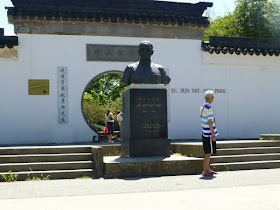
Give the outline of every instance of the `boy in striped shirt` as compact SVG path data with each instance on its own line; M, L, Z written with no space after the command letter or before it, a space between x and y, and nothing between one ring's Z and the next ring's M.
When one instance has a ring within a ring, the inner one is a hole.
M209 90L205 92L205 100L204 104L200 107L200 116L201 118L202 130L203 146L205 154L204 161L204 170L202 173L203 176L214 176L212 175L217 173L213 171L210 168L210 158L211 154L216 154L216 137L218 134L216 127L214 110L213 109L211 105L214 99L214 95L213 91Z

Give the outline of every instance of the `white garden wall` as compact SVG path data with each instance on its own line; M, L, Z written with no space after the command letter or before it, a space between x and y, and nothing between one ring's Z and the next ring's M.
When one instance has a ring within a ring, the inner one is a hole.
M225 93L217 93L213 104L217 117L217 124L220 139L258 138L261 133L280 133L279 121L280 115L277 110L277 106L280 102L279 94L280 89L277 83L280 73L278 68L280 63L279 57L262 56L224 55L210 54L201 50L201 41L197 40L115 37L101 36L40 35L18 34L19 41L17 61L6 60L0 59L0 97L1 101L0 118L0 144L32 144L69 143L91 141L95 134L88 126L83 117L81 106L81 99L85 87L92 78L101 73L113 70L123 71L129 62L108 62L86 61L86 44L117 44L137 45L144 40L148 40L153 43L155 52L152 58L153 62L158 63L169 69L169 74L172 80L169 86L170 104L169 109L170 113L169 132L170 139L199 139L201 135L199 107L203 102L203 90L207 88L218 89ZM69 120L68 124L58 124L57 67L64 66L68 67L68 92ZM50 79L50 96L38 96L28 95L28 79ZM181 93L182 89L189 89L185 91ZM193 94L192 89L196 89Z

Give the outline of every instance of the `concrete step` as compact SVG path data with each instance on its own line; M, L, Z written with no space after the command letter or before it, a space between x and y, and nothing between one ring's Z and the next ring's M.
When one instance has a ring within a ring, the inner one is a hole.
M266 140L280 140L280 134L261 134L261 138L265 139Z
M168 157L144 157L126 158L118 156L110 156L104 157L104 178L108 179L111 178L139 177L154 176L177 175L181 175L200 174L203 169L203 159L201 158L186 157L182 156L176 156L175 155Z
M267 154L255 154L237 155L219 156L211 156L211 163L221 163L238 162L242 162L255 161L272 160L280 160L280 153L269 153Z
M70 162L45 162L25 163L4 163L0 164L0 172L7 172L10 170L14 172L26 171L30 171L30 170L34 171L38 171L57 170L65 170L84 169L92 169L93 166L92 161L74 161Z
M97 172L96 170L88 169L79 169L75 170L60 170L42 171L27 171L13 172L13 173L18 175L17 181L23 181L27 179L29 173L29 177L32 177L32 174L38 174L43 176L44 177L48 177L49 175L49 179L71 179L78 178L84 176L97 177ZM6 172L5 173L1 172L3 173L0 173L0 181L4 181L4 179L2 177L3 174L10 174Z
M72 161L83 161L92 160L92 154L90 153L67 153L65 154L39 154L11 155L0 155L0 163L18 163L37 162L56 162L63 161L61 162Z
M280 168L280 160L272 160L268 161L259 161L241 162L223 163L215 163L211 164L211 168L216 171L223 171L228 170L232 171L237 170L241 170L260 169L267 169L276 168Z
M259 154L276 153L280 153L280 147L250 147L248 148L231 148L221 149L217 149L217 154L218 156L223 155L234 155L251 154Z
M91 151L91 147L89 146L43 146L37 147L34 146L30 147L4 147L0 148L0 155L13 155L32 154L53 154L72 153L90 153Z
M240 148L257 147L280 147L280 141L278 140L245 140L243 141L218 141L217 143L217 147L218 149L231 148Z

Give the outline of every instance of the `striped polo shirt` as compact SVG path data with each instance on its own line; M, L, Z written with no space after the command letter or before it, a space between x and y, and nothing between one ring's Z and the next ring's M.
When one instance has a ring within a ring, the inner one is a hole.
M210 119L212 120L213 128L214 128L215 136L219 135L218 134L216 127L215 119L215 115L212 107L209 103L205 102L200 108L200 112L202 128L202 133L204 137L210 137L212 136L208 121Z

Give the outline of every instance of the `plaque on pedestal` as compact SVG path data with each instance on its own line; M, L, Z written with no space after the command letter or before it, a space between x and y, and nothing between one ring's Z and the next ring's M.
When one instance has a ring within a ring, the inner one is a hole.
M123 94L123 128L122 153L122 157L138 157L161 156L170 156L170 142L168 139L167 112L167 92L163 85L139 84L133 84L128 86Z

